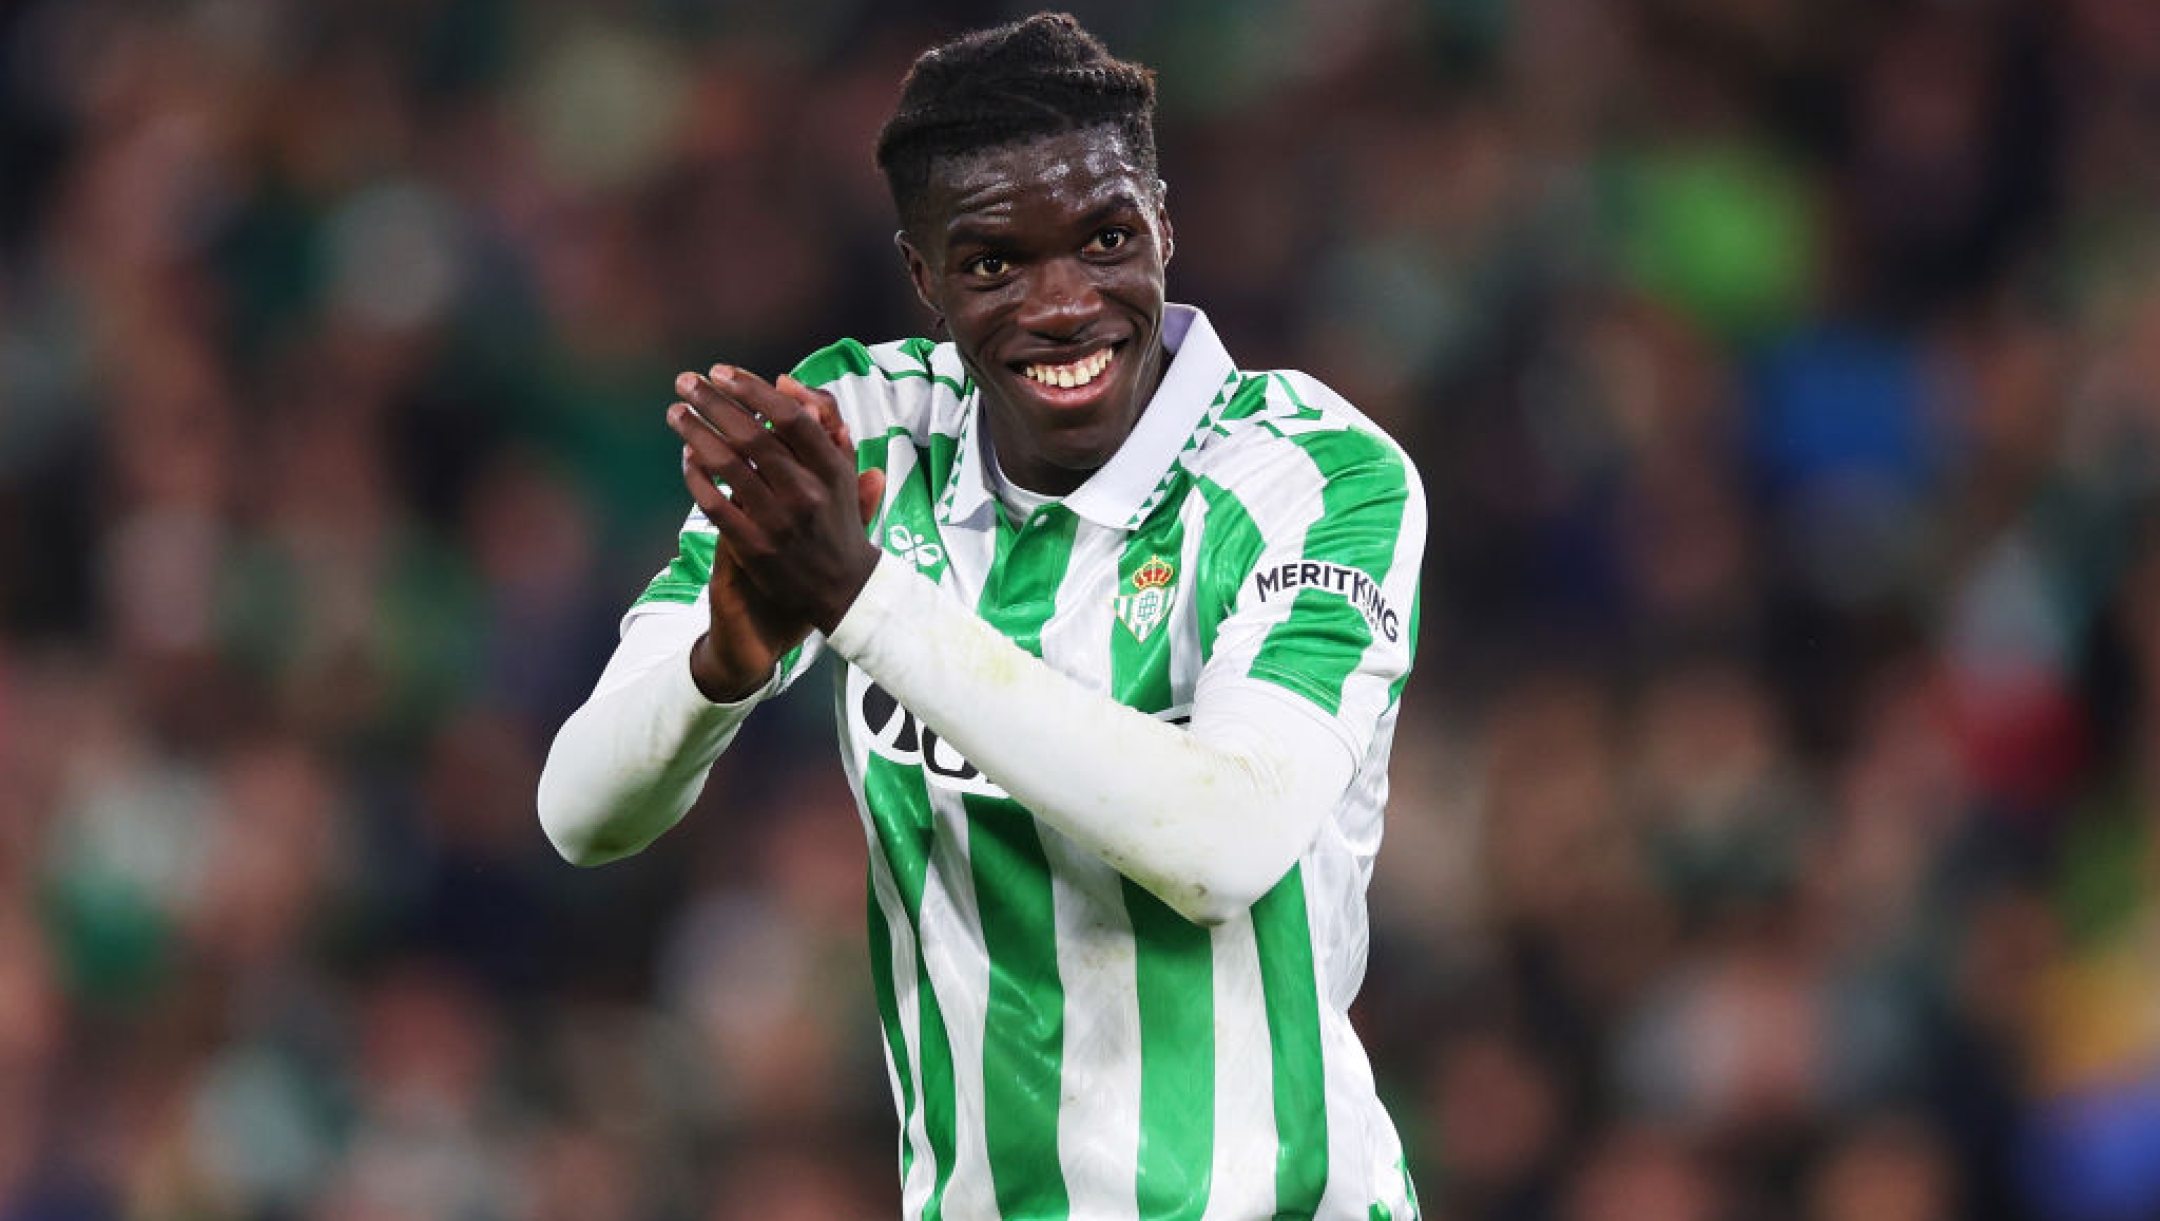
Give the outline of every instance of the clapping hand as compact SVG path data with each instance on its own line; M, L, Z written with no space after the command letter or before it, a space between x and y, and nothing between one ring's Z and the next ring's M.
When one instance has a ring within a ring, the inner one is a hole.
M743 698L765 684L779 658L815 629L830 631L846 612L877 562L878 551L864 533L884 493L883 471L858 471L851 440L831 395L783 375L775 385L733 366L717 365L704 374L685 372L675 380L680 400L667 409L668 424L684 442L683 475L692 499L720 531L709 584L712 624L692 654L692 672L707 697L727 701Z

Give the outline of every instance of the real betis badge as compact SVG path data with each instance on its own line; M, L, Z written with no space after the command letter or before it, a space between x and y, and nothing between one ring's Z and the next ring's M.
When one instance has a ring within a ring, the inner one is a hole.
M1129 577L1129 591L1119 593L1114 599L1115 613L1137 641L1144 641L1165 621L1174 602L1176 570L1160 556L1152 556Z

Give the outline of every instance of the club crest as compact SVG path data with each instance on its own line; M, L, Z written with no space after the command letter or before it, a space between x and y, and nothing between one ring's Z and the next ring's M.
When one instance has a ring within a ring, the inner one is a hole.
M1167 618L1174 602L1176 573L1171 564L1158 556L1152 556L1127 579L1126 588L1114 597L1115 614L1136 640L1144 642Z

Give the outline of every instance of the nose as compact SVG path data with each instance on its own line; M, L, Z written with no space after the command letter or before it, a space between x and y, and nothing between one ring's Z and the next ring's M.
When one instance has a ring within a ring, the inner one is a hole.
M1094 321L1103 308L1102 298L1087 269L1077 258L1051 259L1039 265L1027 288L1018 319L1020 325L1043 336L1062 339L1076 335Z

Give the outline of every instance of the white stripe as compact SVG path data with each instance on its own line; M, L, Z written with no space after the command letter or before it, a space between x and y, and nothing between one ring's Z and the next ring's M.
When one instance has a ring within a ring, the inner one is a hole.
M1058 1153L1070 1200L1089 1221L1110 1221L1137 1216L1137 1174L1141 1071L1134 939L1125 913L1121 876L1058 833L1045 829L1042 840L1052 871L1059 971L1067 996L1085 998L1065 1008Z
M985 1124L983 1057L990 963L980 951L983 938L969 860L967 815L960 795L944 788L929 790L935 826L921 917L923 952L951 1045L955 1094L955 1162L944 1200L944 1214L956 1218L993 1218L998 1215L989 1165Z
M1371 1203L1381 1201L1398 1217L1409 1217L1402 1177L1395 1166L1402 1153L1393 1125L1378 1101L1373 1075L1362 1046L1343 1011L1324 1007L1321 1012L1323 1058L1328 1117L1329 1181L1315 1218L1367 1221Z
M1117 571L1126 537L1124 533L1078 522L1071 554L1055 595L1055 610L1041 632L1042 657L1047 663L1093 689L1107 692L1111 678L1111 632L1117 628L1112 597L1117 587Z
M1052 876L1058 963L1065 996L1082 1000L1065 1006L1058 1147L1069 1199L1084 1206L1088 1221L1117 1221L1138 1216L1137 1178L1141 1069L1135 945L1124 903L1121 875L1062 835L1038 824ZM1057 595L1057 609L1040 637L1044 661L1102 690L1110 678L1110 632L1119 630L1107 591L1112 591L1126 535L1080 521L1073 550Z
M1215 1017L1215 1128L1210 1175L1210 1197L1201 1221L1235 1221L1274 1214L1277 1143L1274 1123L1273 1062L1253 923L1248 916L1217 927L1212 935Z
M987 1146L983 1061L990 969L969 856L969 823L961 794L941 785L928 789L934 824L930 867L925 880L922 926L925 952L951 1046L955 1097L955 1159L943 1202L943 1215L956 1219L995 1218L998 1214ZM960 530L948 525L941 528L948 564L940 584L959 598L981 588L994 551L993 532Z
M832 394L850 433L858 440L880 435L897 426L905 427L918 442L954 417L958 398L945 384L920 376L921 364L905 352L903 341L867 345L865 350L876 370L912 375L893 378L884 372L844 373L818 387ZM932 372L950 375L942 359L951 348L946 344L933 353Z
M1317 465L1297 447L1286 441L1276 443L1296 453L1297 461L1281 461L1283 451L1273 446L1242 446L1240 458L1206 474L1212 481L1232 492L1261 534L1263 549L1259 564L1302 557L1308 530L1322 510L1323 476ZM1272 628L1288 617L1296 599L1283 594L1263 599L1249 577L1236 593L1236 603L1216 639L1210 665L1201 678L1195 700L1203 699L1211 681L1241 681ZM1267 494L1256 499L1245 493L1251 487L1265 487Z
M1199 596L1198 580L1206 499L1195 486L1186 495L1177 510L1182 529L1182 544L1177 578L1178 600L1166 629L1170 632L1170 683L1173 694L1193 691L1201 666L1198 618Z

